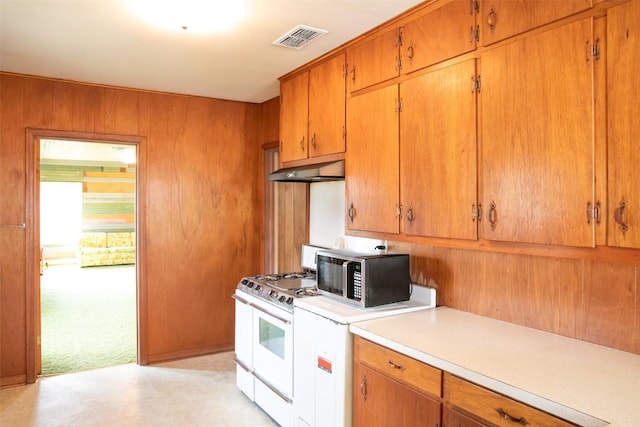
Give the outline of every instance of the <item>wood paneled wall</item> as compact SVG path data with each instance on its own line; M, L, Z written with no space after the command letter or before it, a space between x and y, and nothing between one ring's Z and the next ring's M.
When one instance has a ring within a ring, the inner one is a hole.
M249 271L259 271L262 224L261 189L255 185L261 178L260 147L264 140L263 131L275 127L261 118L262 106L254 104L88 85L0 73L0 180L3 184L0 208L0 224L20 224L25 222L27 203L25 199L27 174L25 128L33 128L124 135L139 135L145 138L138 171L145 179L138 184L139 200L144 216L138 219L139 236L145 239L140 245L144 250L139 259L141 298L146 299L147 310L140 313L141 336L147 353L140 356L145 363L233 348L234 305L231 296L239 278ZM0 384L24 383L27 368L28 300L26 266L26 234L23 228L1 227L0 235Z
M484 252L472 250L433 247L421 245L394 242L389 245L393 252L411 253L412 276L413 282L427 285L432 279L438 287L438 304L618 349L640 354L640 299L638 284L640 276L639 265L631 263L618 263L605 260L559 258L516 254Z

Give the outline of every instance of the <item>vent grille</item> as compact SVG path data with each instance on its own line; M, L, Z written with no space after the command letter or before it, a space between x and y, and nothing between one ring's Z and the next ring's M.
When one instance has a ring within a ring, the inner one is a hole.
M296 49L301 49L313 41L328 33L328 31L303 25L298 25L291 30L274 41L273 44L280 46Z

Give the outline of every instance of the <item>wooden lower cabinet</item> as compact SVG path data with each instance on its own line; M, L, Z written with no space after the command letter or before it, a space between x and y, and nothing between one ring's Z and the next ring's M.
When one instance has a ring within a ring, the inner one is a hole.
M441 412L441 401L429 397L373 369L359 363L354 363L354 372L353 427L392 426L440 426Z
M436 427L441 425L441 391L442 371L389 349L356 336L354 342L353 417L353 427L392 426L415 426Z
M353 427L395 426L454 427L503 426L525 425L533 427L567 427L576 425L545 412L478 385L358 336L354 336L353 399Z
M446 405L443 418L445 421L444 426L508 426L521 425L547 427L554 427L575 426L573 424L542 411L467 381L445 372L443 384L443 394Z

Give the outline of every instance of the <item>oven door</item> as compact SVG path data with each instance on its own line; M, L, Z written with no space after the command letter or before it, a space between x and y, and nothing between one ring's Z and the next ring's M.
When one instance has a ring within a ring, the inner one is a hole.
M253 359L254 375L283 399L290 403L293 395L293 314L273 306L256 298L253 304L254 309L253 324Z

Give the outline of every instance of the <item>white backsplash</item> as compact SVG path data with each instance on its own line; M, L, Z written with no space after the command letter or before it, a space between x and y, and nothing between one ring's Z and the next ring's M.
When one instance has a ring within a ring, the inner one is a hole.
M344 248L365 253L380 253L374 248L381 245L386 245L386 241L380 240L349 236L345 236L345 181L332 181L312 183L310 187L309 244L330 248Z

